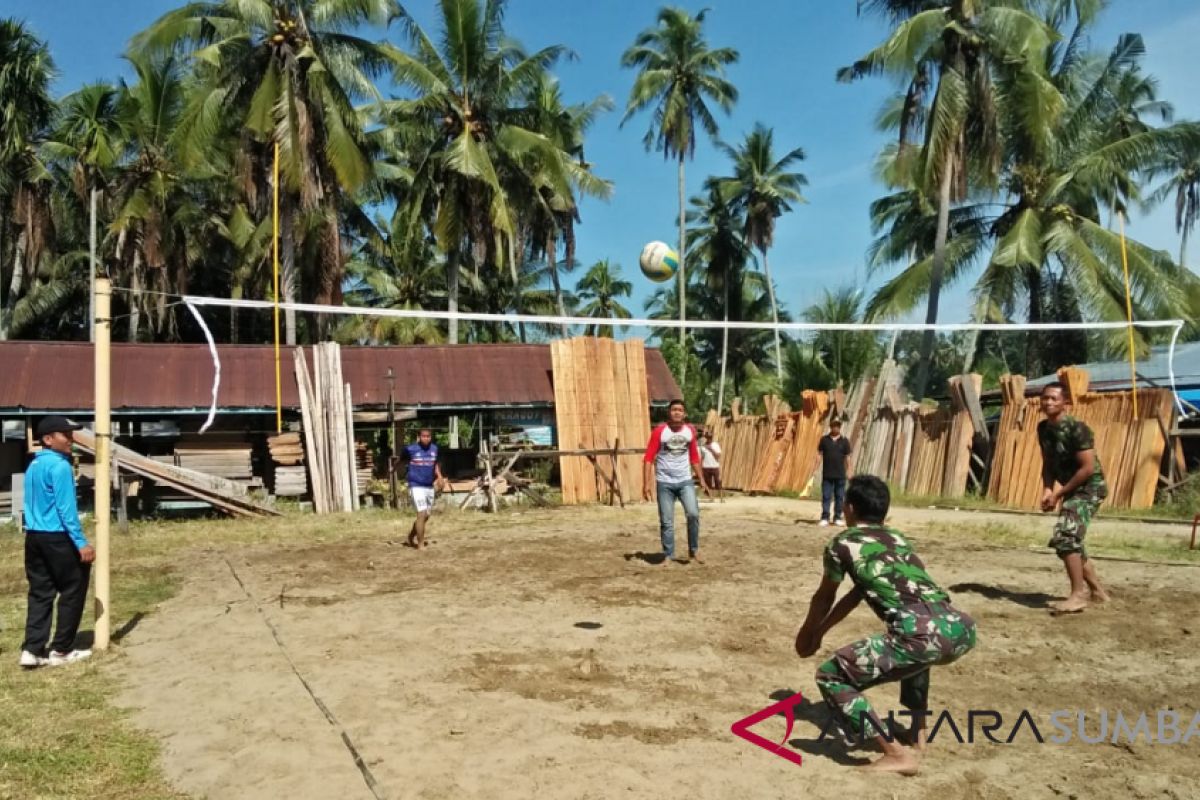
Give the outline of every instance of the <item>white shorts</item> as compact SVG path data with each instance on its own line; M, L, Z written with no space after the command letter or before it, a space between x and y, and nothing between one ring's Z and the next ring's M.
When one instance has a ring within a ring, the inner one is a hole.
M418 513L431 512L433 508L435 499L435 489L432 487L410 487L410 492L414 507Z

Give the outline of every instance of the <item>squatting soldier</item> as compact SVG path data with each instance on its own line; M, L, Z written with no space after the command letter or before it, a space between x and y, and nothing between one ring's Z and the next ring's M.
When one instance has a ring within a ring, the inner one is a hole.
M1063 561L1070 581L1070 594L1064 601L1053 605L1053 609L1062 613L1082 611L1091 602L1105 602L1109 597L1101 585L1093 563L1087 556L1084 541L1088 526L1107 494L1107 487L1095 448L1093 432L1085 423L1065 413L1065 389L1061 383L1055 382L1044 387L1041 394L1041 409L1047 418L1038 424L1037 433L1043 459L1042 478L1044 489L1041 504L1042 511L1052 511L1062 500L1061 511L1049 544Z
M796 637L796 652L803 658L816 653L825 634L865 598L874 613L886 624L888 630L841 648L817 670L816 679L819 690L845 735L858 742L872 734L885 754L867 768L915 775L924 746L931 667L952 663L974 647L977 633L973 619L951 605L949 595L934 582L904 534L883 525L891 502L887 485L875 476L862 475L849 480L844 511L849 528L835 536L825 548L822 580L812 599L808 614ZM901 745L885 730L862 691L870 687L899 680L901 703L914 714L908 740L916 750ZM837 590L844 577L850 577L854 587L834 606Z

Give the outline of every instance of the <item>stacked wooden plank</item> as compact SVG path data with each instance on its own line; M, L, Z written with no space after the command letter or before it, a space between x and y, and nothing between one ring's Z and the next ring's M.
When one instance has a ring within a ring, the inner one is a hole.
M1138 389L1138 415L1133 415L1133 392L1088 393L1086 372L1075 368L1065 368L1059 372L1060 381L1067 385L1070 403L1068 413L1088 424L1094 432L1096 449L1109 490L1104 506L1116 508L1148 508L1153 504L1166 445L1165 431L1172 428L1174 409L1170 391L1166 389ZM1000 380L1004 404L997 433L988 491L993 500L1013 507L1035 509L1039 507L1042 490L1041 474L1042 460L1037 438L1037 424L1042 418L1039 397L1025 397L1025 378L1005 375Z
M364 442L355 442L356 484L359 496L363 496L367 494L369 486L374 477L374 464L372 451Z
M645 446L650 436L649 398L643 341L636 339L618 341L594 337L580 337L568 340L555 340L551 345L556 422L560 449L601 450ZM560 458L563 503L567 505L594 502L620 494L612 500L628 501L640 497L642 492L642 460L636 453L607 457L564 456Z
M304 462L304 446L299 432L288 432L268 437L267 442L271 465L272 489L275 496L288 497L302 497L308 492L308 474Z
M174 464L178 466L238 481L252 482L253 476L252 446L243 434L231 434L211 433L209 434L182 437L174 446Z
M313 346L313 369L311 379L302 348L295 349L294 365L305 433L304 440L315 511L319 513L356 510L359 505L351 386L343 381L340 345L327 342Z
M276 510L259 505L248 497L245 484L184 468L158 462L114 442L109 445L118 469L136 474L210 504L220 510L235 516L253 517L280 514ZM95 450L94 433L87 429L75 432L74 437L76 443L82 451L94 455Z
M773 488L774 491L785 490L804 492L808 487L819 465L817 447L828 426L829 414L835 405L834 392L803 390L799 410L791 415L793 423L793 442L785 466Z
M766 416L740 414L740 401L734 400L731 417L720 417L716 411L710 411L704 427L713 431L714 439L722 448L721 467L722 484L726 489L745 490L752 483L760 454L774 435L774 421Z

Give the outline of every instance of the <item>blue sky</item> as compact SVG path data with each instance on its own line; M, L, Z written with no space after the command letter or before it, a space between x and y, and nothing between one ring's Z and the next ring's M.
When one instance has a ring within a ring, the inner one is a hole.
M882 40L887 30L874 18L856 16L854 0L744 0L740 3L679 3L693 11L710 6L706 32L712 45L738 48L742 59L728 74L742 94L733 114L719 119L722 139L736 143L758 120L774 128L779 152L800 145L808 154L800 169L809 177L808 203L779 220L771 262L782 303L795 313L816 300L823 289L851 285L873 288L887 275L868 280L863 259L870 237L867 206L884 191L872 177L872 160L889 138L873 129L873 117L892 88L884 78L847 85L835 82L834 73ZM677 236L676 165L644 150L641 139L649 120L642 114L621 128L619 122L634 74L619 67L619 56L640 30L652 24L657 4L642 1L516 0L510 4L506 28L530 50L558 42L569 46L578 57L557 69L567 102L579 102L607 92L618 106L598 122L587 139L588 157L598 174L616 182L610 202L586 201L578 234L578 258L584 266L604 257L619 262L635 287L635 315L654 286L636 270L641 244L657 238L673 243ZM91 80L128 75L121 54L130 37L164 12L181 4L176 0L5 0L0 14L24 19L49 42L61 74L56 89L64 94ZM1093 35L1094 46L1107 51L1122 32L1141 32L1149 49L1145 68L1160 80L1160 97L1175 103L1178 118L1200 119L1200 96L1194 85L1195 46L1200 40L1200 5L1192 0L1113 0ZM1179 251L1170 209L1163 209L1144 219L1135 214L1129 234L1156 248ZM687 165L689 195L698 192L705 176L727 172L727 162L708 141L699 142L695 160ZM943 295L942 322L966 320L970 280ZM433 0L405 4L431 34L436 30ZM387 35L399 44L397 30Z

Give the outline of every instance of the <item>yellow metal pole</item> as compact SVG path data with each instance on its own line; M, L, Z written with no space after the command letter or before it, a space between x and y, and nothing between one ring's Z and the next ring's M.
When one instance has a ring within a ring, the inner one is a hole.
M274 146L273 191L273 237L272 241L273 253L274 317L274 361L275 373L277 433L282 433L281 382L280 363L280 344L279 299L280 288L279 261L279 145L277 141Z
M1133 404L1133 417L1135 421L1139 419L1138 410L1136 360L1134 345L1133 318L1130 281L1125 233L1125 217L1122 209L1118 214L1120 225L1121 249L1125 288L1128 329L1128 345L1131 374L1131 384Z
M95 281L95 368L94 383L95 395L94 446L95 466L94 507L96 522L96 535L94 572L95 600L94 648L104 650L109 646L111 613L110 600L110 511L111 489L110 469L111 449L110 351L110 334L111 318L110 309L111 285L108 278L97 277Z

